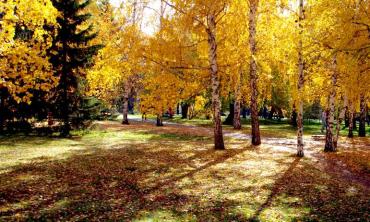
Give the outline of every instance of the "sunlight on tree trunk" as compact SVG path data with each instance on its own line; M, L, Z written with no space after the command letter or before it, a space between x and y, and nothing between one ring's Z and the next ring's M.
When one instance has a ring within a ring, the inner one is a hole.
M214 15L208 15L208 26L207 32L208 36L209 56L210 70L211 74L212 88L212 103L213 107L214 125L214 141L215 149L221 150L225 149L223 137L221 118L221 113L220 90L220 83L218 71L217 58L217 53L216 30L216 23Z

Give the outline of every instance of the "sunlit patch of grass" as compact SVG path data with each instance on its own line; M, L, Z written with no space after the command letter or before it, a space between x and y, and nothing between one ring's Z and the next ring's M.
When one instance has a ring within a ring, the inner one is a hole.
M259 217L260 222L261 221L271 222L280 221L295 221L295 218L301 218L309 214L310 210L309 208L299 207L293 207L288 204L275 204L277 205L264 210Z
M62 211L66 209L71 203L70 199L64 198L57 201L51 205L47 208L42 210L41 214L54 213L52 212Z
M139 217L138 215L137 218L132 221L135 222L178 222L182 221L187 222L193 222L197 221L194 215L189 214L181 215L177 215L174 213L170 211L166 210L155 210L157 211L146 212L144 211L139 213Z
M22 201L14 203L10 203L0 206L0 213L3 212L12 211L16 211L24 209L28 207L32 204L32 201L26 200L27 201Z

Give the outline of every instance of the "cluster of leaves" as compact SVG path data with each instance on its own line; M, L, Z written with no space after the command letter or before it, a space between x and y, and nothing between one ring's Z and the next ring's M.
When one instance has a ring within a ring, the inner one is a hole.
M58 12L49 0L26 1L16 0L10 0L8 1L0 1L0 20L1 24L0 39L1 43L0 50L0 88L6 88L10 95L18 102L26 102L30 103L32 95L31 89L47 91L56 85L59 80L53 76L52 68L48 60L47 51L51 46L53 34L44 28L56 25L56 20Z

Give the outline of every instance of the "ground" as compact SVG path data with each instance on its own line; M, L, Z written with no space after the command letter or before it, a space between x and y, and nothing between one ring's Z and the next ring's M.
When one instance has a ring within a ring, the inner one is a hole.
M263 145L256 147L250 146L249 127L244 127L243 131L234 131L229 126L225 128L226 151L215 151L212 147L212 129L205 124L204 126L174 123L158 128L151 122L132 121L130 125L125 126L113 121L95 122L89 131L79 131L70 139L15 136L0 139L0 221L78 221L82 220L97 221L113 220L126 221L370 221L370 138L341 139L338 153L324 153L322 137L313 137L315 130L305 135L306 156L302 158L295 157L295 146L294 131L284 124L262 125Z

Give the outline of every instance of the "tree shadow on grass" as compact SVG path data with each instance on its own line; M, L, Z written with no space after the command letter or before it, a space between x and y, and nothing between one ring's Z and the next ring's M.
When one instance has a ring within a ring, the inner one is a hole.
M288 176L293 173L293 171L297 166L299 163L301 159L302 158L297 157L296 156L294 160L289 166L289 167L280 178L276 180L271 190L271 192L269 196L268 196L266 200L258 209L250 219L252 221L257 221L259 216L260 216L261 212L267 208L271 205L274 198L279 195L281 191L280 190L282 186L286 181Z
M266 198L266 200L256 211L253 216L248 219L251 221L260 221L260 217L263 213L265 219L270 212L268 208L279 208L279 206L286 206L306 209L306 212L293 219L295 221L369 221L370 203L370 199L369 190L358 184L352 183L341 178L323 172L309 161L296 158L291 164L286 172L280 178L276 180L272 188L268 187L271 191L270 195ZM293 202L290 198L294 198Z
M187 170L181 170L191 164L192 158L183 158L178 156L176 150L154 151L149 147L127 147L120 149L105 150L96 148L92 151L80 150L66 160L51 160L46 158L44 162L24 164L20 165L9 172L0 175L0 218L7 220L76 220L87 218L92 220L109 219L117 219L130 220L136 217L139 211L153 211L164 208L180 208L184 204L189 202L196 203L196 198L192 196L179 194L171 191L176 182L184 178L189 177L200 171L223 162L246 150L218 152L216 160L208 161L208 155L215 156L215 151L211 151L207 154L203 152L199 155L194 152L204 165L195 169Z
M241 180L253 180L238 168L230 168L220 176L214 175L215 172L224 170L218 165L232 164L236 157L243 158L245 162L257 160L267 154L259 151L255 152L250 148L228 150L220 152L194 146L194 150L181 150L181 142L177 144L180 148L162 147L160 141L150 143L105 149L96 148L77 151L67 159L61 160L48 159L39 163L22 164L11 171L0 175L0 219L5 221L24 220L50 221L83 220L95 221L110 220L132 221L136 219L145 221L154 218L165 221L171 219L175 221L241 221L264 220L266 215L271 208L282 205L284 197L300 198L300 202L285 203L291 208L309 207L309 213L297 216L297 220L322 220L333 221L350 220L354 218L366 219L362 212L369 209L367 195L358 190L347 191L353 186L324 175L310 164L299 159L276 160L279 167L288 169L279 174L272 186L266 185L263 189L271 192L264 201L251 215L237 209L241 206L255 204L253 199L235 199L213 196L208 198L198 194L196 189L197 175L207 171L212 177L205 177L206 185L216 183L222 184L225 180L225 186L220 195L232 195L238 188L243 192L252 192L257 189L258 184L242 188L238 187L227 190L226 179ZM244 154L249 152L256 155L253 160ZM178 183L185 179L191 181L184 185ZM183 192L183 189L191 189L192 193ZM273 153L267 153L273 157Z

